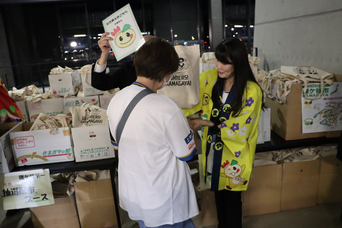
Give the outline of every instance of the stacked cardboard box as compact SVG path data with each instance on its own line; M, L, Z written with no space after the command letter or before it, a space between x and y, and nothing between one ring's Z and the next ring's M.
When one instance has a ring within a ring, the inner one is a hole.
M311 207L318 204L329 203L342 203L342 162L338 160L335 156L329 156L316 160L310 161L296 162L272 165L254 167L250 183L247 191L243 193L243 216L248 216L264 214L305 207Z
M302 134L302 102L301 98L302 90L302 84L294 83L291 88L291 92L287 96L285 104L281 104L275 100L268 98L266 100L266 106L271 108L271 129L280 136L286 140L293 140L310 138L325 137L337 137L340 135L340 131L336 132L330 132L308 133ZM334 74L336 81L342 81L342 75L338 74Z
M52 134L50 134L50 129L43 130L29 131L33 123L23 123L19 127L15 129L10 132L10 137L14 159L16 166L20 167L21 166L43 164L61 162L67 162L74 161L74 157L73 148L71 142L70 129L66 127L64 128L59 128Z

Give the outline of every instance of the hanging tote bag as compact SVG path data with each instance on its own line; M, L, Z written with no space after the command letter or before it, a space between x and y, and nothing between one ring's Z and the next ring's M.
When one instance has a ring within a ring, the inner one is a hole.
M320 83L321 87L320 93L316 97L312 98L311 97L307 97L306 92L304 94L305 98L311 100L318 99L322 96L324 87L324 83L332 84L333 82L333 75L331 74L316 68L309 66L300 66L296 67L292 66L281 66L281 73L289 75L294 76L304 83L304 91L308 90L307 89L307 84L310 83Z
M192 108L197 105L200 101L199 95L200 91L199 72L200 54L199 45L195 45L191 46L176 46L174 47L179 57L179 67L177 71L172 75L170 80L166 86L157 92L167 96L177 103L182 109L188 109Z
M215 52L206 52L204 53L203 53L200 59L200 73L201 73L213 68L216 68L216 61Z

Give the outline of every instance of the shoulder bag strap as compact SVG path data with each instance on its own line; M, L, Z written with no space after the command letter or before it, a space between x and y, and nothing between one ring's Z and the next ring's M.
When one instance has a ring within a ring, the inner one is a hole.
M153 91L149 89L144 89L135 96L129 104L124 112L122 117L118 125L116 132L116 143L119 144L119 143L123 129L130 114L136 105L142 98L151 93L153 93Z

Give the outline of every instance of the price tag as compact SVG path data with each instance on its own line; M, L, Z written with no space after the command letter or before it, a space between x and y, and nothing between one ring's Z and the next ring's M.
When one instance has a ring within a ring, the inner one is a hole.
M17 209L34 207L43 206L47 205L54 204L54 200L51 186L49 170L47 169L41 169L37 170L32 170L6 173L0 174L1 194L1 205L4 210Z

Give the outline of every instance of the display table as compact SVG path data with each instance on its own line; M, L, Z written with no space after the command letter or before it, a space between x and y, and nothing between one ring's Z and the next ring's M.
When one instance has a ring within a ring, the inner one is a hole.
M77 162L69 162L57 163L38 165L30 166L16 167L12 172L19 171L24 171L38 169L49 169L51 174L52 174L81 171L90 170L110 170L111 181L115 207L116 211L116 215L119 228L121 228L121 223L119 211L119 205L118 201L116 184L115 179L116 162L116 158L111 159L98 160L92 161L75 163Z
M256 153L260 152L264 152L278 150L294 148L303 147L313 146L317 146L326 144L337 143L339 139L340 138L325 138L327 137L312 138L296 140L292 140L288 141L285 140L275 133L275 132L271 131L271 140L270 142L266 142L262 144L258 144L256 148Z
M116 184L115 179L115 173L117 161L114 157L113 159L109 159L93 161L75 163L77 162L68 162L47 164L21 167L17 167L12 171L22 171L38 169L49 169L51 174L70 172L90 170L97 170L95 169L104 170L110 170L113 194L116 212L118 223L118 227L121 228L121 224L119 210L119 205L118 201ZM302 147L323 145L324 144L337 143L339 138L324 138L326 137L306 139L286 141L275 133L271 131L271 141L262 144L258 144L256 148L256 153L278 150L285 149Z

